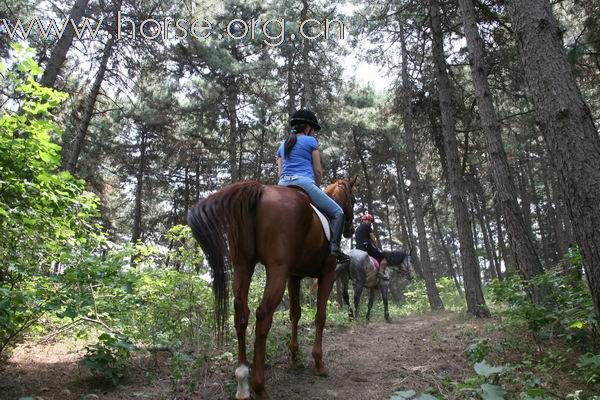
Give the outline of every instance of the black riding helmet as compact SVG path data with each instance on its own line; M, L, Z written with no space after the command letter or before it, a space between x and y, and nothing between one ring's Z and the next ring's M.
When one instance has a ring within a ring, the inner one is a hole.
M320 123L319 125L316 115L312 111L305 109L300 109L292 114L290 121L290 124L292 127L299 124L308 124L313 127L318 132L321 128Z

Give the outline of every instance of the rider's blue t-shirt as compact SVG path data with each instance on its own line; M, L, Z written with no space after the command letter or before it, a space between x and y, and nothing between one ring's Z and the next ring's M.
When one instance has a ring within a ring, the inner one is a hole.
M297 135L297 141L290 152L287 158L284 155L284 145L285 141L280 144L277 155L282 159L282 176L301 176L315 179L312 163L312 151L319 148L319 145L317 141L314 137L306 135Z

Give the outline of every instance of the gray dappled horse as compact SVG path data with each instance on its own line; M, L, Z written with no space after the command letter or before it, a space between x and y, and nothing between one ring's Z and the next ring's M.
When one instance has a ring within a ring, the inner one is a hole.
M358 318L359 301L364 287L370 289L369 295L368 310L365 318L369 321L371 309L373 305L375 289L379 289L381 293L384 304L384 314L387 322L391 322L388 310L389 279L371 278L369 268L373 268L371 260L366 252L358 249L353 249L350 253L350 262L338 263L336 267L336 273L339 281L342 285L342 294L345 304L350 308L350 318ZM411 280L415 277L413 262L411 256L404 251L400 250L394 251L382 251L388 262L388 268L396 268ZM348 283L350 279L353 281L354 289L354 314L350 304L348 292Z

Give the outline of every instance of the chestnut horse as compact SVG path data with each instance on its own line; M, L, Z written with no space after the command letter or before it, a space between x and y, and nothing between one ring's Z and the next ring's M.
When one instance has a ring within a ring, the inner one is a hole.
M212 271L217 328L221 339L228 317L228 270L232 268L232 287L234 299L235 325L238 341L238 364L235 374L238 383L236 399L250 399L248 383L249 370L246 364L246 330L249 316L248 299L249 285L257 262L261 262L266 268L266 283L261 302L256 311L256 324L252 384L257 399L270 399L265 386L265 354L266 338L271 326L274 312L282 299L287 282L288 287L292 333L289 345L291 367L295 365L298 347L297 332L301 310L299 301L300 283L303 277L318 278L317 310L315 320L316 333L312 353L315 365L314 370L316 375L325 376L329 373L322 360L322 335L326 317L326 304L336 277L335 269L336 259L329 255L329 244L323 232L322 225L310 205L309 198L303 191L288 187L264 185L255 181L243 181L228 185L199 202L188 214L188 223L203 250ZM352 180L337 180L328 186L324 191L341 206L345 215L344 237L352 237L353 202L352 189L356 182L355 176Z

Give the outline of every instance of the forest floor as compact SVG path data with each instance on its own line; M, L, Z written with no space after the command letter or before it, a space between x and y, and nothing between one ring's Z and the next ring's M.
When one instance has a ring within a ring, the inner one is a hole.
M448 381L461 382L474 375L472 363L465 358L465 348L480 335L488 335L495 320L479 321L449 311L401 318L392 323L377 322L371 323L358 322L346 327L336 327L326 330L324 340L324 358L331 373L325 379L312 375L311 349L306 340L301 349L301 359L305 367L294 370L288 370L285 352L275 353L267 370L267 384L273 399L302 399L311 400L334 399L358 400L369 399L388 399L395 391L412 389L418 392L433 390L447 398L456 398L448 390ZM18 399L28 397L38 400L61 399L187 399L222 400L231 398L235 390L233 375L234 361L230 354L220 359L194 364L193 373L188 370L177 384L173 383L173 365L167 362L168 353L134 358L125 382L115 388L104 386L91 376L79 363L84 351L82 342L58 342L50 345L23 345L17 348L8 362L0 365L0 399ZM553 371L554 377L560 382L562 392L570 389L568 379ZM304 327L304 335L309 337L311 327Z

